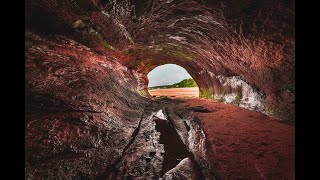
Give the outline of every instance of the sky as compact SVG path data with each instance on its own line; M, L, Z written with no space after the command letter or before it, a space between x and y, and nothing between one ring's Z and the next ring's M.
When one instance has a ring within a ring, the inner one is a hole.
M149 73L147 76L149 80L148 88L149 87L159 86L166 85L170 85L181 81L188 78L192 78L188 72L183 68L180 66L173 64L166 64L157 67L151 71Z

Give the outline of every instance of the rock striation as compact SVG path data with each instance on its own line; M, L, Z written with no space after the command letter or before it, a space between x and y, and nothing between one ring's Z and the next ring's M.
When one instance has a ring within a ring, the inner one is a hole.
M263 105L256 105L257 101L247 107L258 110L265 109L266 114L288 121L294 121L295 88L295 29L295 1L273 0L268 2L251 0L231 1L177 0L118 1L84 0L79 1L31 0L26 2L26 30L51 36L58 35L66 36L79 43L88 47L98 54L114 57L121 64L137 72L136 77L139 81L139 93L148 97L147 86L148 82L147 77L148 72L159 65L170 63L177 64L185 68L196 81L200 88L201 96L209 98L230 90L230 87L226 87L219 81L219 77L231 78L239 76L253 88L256 94L263 94Z
M26 27L25 40L25 101L26 179L41 179L49 177L53 179L116 179L122 177L131 178L166 178L177 176L187 169L201 168L200 175L192 174L188 177L201 176L214 179L217 174L210 174L212 168L206 158L205 132L201 130L201 124L194 118L189 119L174 111L160 106L167 106L165 101L158 104L150 100L147 88L148 83L147 74L157 66L169 63L179 65L185 68L197 83L202 97L222 101L264 113L285 121L294 121L295 115L295 29L295 1L279 0L264 1L248 0L209 0L108 0L27 0L25 6ZM165 159L164 150L160 142L161 134L156 128L156 112L161 109L167 116L171 126L178 135L190 156L184 158L173 166L171 172L159 172Z

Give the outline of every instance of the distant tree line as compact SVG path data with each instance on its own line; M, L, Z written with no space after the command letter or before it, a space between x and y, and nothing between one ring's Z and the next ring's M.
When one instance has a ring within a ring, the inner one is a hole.
M197 85L195 81L191 78L187 79L185 79L177 83L170 85L159 86L149 87L150 91L152 89L161 89L176 88L192 87L197 87Z

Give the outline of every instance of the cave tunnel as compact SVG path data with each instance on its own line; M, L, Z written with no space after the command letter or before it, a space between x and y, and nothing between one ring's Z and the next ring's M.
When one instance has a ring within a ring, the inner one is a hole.
M295 2L290 0L144 0L103 1L99 0L28 0L25 5L25 108L26 112L25 125L25 169L26 179L172 179L186 177L190 179L236 179L240 177L246 179L294 179L295 85ZM156 68L166 64L175 64L185 69L195 81L199 89L199 97L190 99L184 98L152 98L148 89L148 74ZM174 168L163 170L162 165L166 147L158 140L161 135L154 126L156 122L173 129L190 154L187 158L175 160ZM163 111L163 115L157 116L159 110Z
M147 76L148 78L148 90L149 94L153 97L167 97L165 96L172 97L199 97L199 89L196 82L188 72L182 67L175 64L166 64L164 65L158 66L149 72Z

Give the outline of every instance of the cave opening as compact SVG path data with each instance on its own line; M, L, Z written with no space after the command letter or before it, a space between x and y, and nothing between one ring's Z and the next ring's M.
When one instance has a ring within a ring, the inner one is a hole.
M199 97L199 89L197 84L193 77L190 75L186 69L178 65L174 64L164 64L157 67L150 71L147 76L148 80L148 90L149 94L153 97Z

